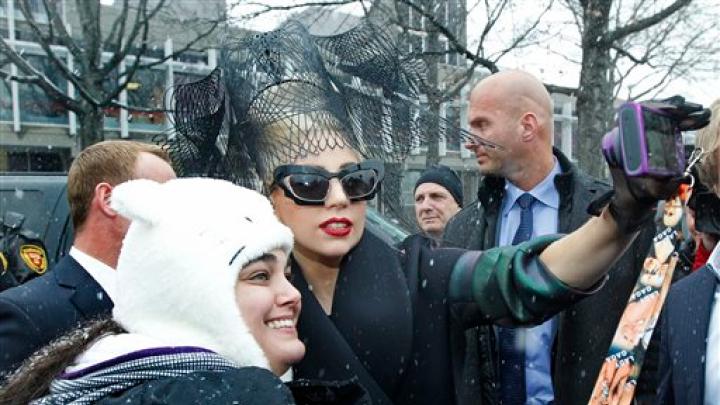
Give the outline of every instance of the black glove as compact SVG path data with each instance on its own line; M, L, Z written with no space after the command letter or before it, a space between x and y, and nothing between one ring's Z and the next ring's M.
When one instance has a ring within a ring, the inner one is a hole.
M607 196L610 201L608 209L618 226L621 234L629 234L637 231L645 225L653 220L658 201L666 199L676 194L683 179L679 178L635 177L628 176L622 168L610 167L614 190Z

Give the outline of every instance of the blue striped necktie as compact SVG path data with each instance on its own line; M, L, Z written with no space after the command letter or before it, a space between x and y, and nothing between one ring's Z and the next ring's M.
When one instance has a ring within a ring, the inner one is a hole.
M525 352L524 347L525 343L523 330L511 328L498 328L500 362L500 397L502 405L521 405L525 403L526 390L525 385ZM520 223L511 244L515 245L530 239L533 231L533 221L532 206L536 199L530 193L523 193L516 201L517 205L521 208Z

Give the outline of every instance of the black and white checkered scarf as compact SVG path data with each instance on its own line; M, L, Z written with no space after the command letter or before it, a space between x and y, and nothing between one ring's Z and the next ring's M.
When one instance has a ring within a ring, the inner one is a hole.
M49 395L32 402L33 405L90 404L114 393L122 392L145 382L162 378L177 377L199 371L223 371L238 367L217 354L201 348L193 347L168 347L141 350L129 353L122 356L93 365L84 369L62 374L51 383Z

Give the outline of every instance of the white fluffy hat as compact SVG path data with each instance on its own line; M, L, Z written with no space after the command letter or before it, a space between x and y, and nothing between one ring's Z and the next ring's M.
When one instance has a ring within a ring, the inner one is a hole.
M113 318L127 330L155 338L172 346L197 346L212 350L241 366L254 366L269 368L266 358L244 322L236 303L235 290L239 272L248 262L272 250L280 248L289 254L293 243L291 231L277 220L268 200L258 193L221 180L202 178L183 178L161 184L148 180L134 180L119 185L113 189L111 206L119 213L132 221L121 250L117 268L117 292L114 302Z

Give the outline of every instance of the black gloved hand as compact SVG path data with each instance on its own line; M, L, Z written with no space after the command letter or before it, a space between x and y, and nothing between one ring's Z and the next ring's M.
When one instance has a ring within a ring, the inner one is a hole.
M622 167L609 167L613 181L613 191L610 195L609 211L617 224L622 234L629 234L637 231L654 218L658 200L665 200L676 194L679 186L682 182L682 178L666 178L628 176Z

